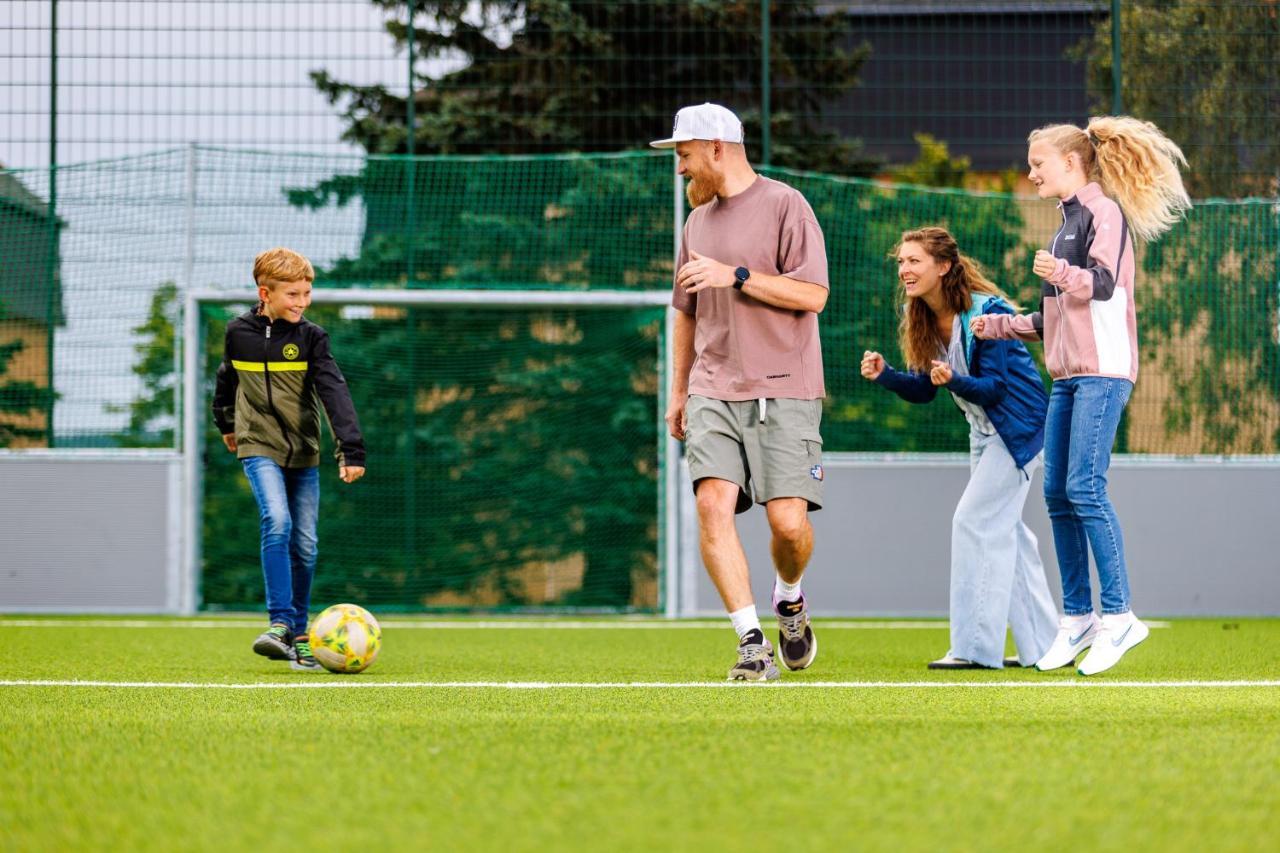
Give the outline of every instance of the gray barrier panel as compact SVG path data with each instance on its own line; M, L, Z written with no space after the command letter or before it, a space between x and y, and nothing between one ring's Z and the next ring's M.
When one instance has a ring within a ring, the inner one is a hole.
M127 453L0 452L0 612L181 612L187 599L180 559L180 455L168 452ZM1117 458L1111 477L1113 499L1124 524L1135 611L1142 615L1280 615L1280 464L1268 460L1175 461ZM834 615L946 616L950 517L968 476L963 458L878 460L830 453L826 459L827 508L813 515L817 547L804 584L816 613ZM700 563L686 466L680 465L681 538L677 612L686 615L723 613L720 602ZM738 518L758 604L767 608L772 581L767 525L761 508ZM1056 562L1037 475L1025 514L1039 540L1051 591L1058 589Z
M179 457L175 453L120 454L16 451L0 453L0 612L63 612L142 613L176 612L179 608Z
M1182 461L1116 457L1110 476L1110 491L1124 530L1134 612L1151 616L1280 615L1280 465L1271 460ZM830 615L947 616L948 603L950 517L968 479L967 462L961 457L884 461L831 453L825 460L826 508L812 515L816 549L803 584L815 613ZM682 465L682 527L688 530L682 559L681 612L687 615L723 614L722 604L699 559L686 465ZM767 523L762 508L756 507L737 520L751 568L753 588L761 612L768 609L773 580ZM1036 473L1024 516L1039 540L1049 586L1060 605L1060 585L1049 523L1043 502L1041 474Z

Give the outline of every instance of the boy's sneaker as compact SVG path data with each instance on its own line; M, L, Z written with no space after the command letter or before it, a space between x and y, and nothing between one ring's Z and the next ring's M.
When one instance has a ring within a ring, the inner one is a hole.
M252 648L255 653L276 660L291 660L293 655L291 631L287 626L280 624L273 624L255 640Z
M780 677L780 673L773 659L773 650L760 629L753 629L742 638L738 646L738 661L729 672L728 681L761 681L775 680Z
M312 654L308 635L303 634L294 638L292 646L294 654L290 665L292 670L310 672L322 672L323 668Z
M1142 642L1149 636L1149 627L1130 612L1121 614L1107 615L1102 616L1102 627L1089 653L1081 663L1077 671L1081 676L1090 676L1106 671L1119 662L1126 652Z
M1035 665L1038 671L1047 671L1057 669L1073 664L1078 656L1093 644L1099 632L1100 624L1095 614L1089 613L1087 621L1082 622L1074 617L1066 616L1061 617L1058 632L1050 648Z
M775 599L773 604L779 627L779 653L783 662L791 671L802 670L810 666L816 657L817 649L816 639L812 630L804 596L795 601L780 601Z

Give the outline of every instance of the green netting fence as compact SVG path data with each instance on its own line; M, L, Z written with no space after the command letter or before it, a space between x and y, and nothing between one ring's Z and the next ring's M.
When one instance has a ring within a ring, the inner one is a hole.
M599 156L368 158L191 147L58 170L58 221L49 221L46 170L0 172L0 421L6 446L176 448L174 320L188 286L252 295L251 258L269 245L290 245L315 261L321 287L575 290L670 289L677 198L669 155L644 152ZM370 449L370 476L352 489L326 479L321 538L320 594L406 608L462 606L583 606L645 610L657 606L660 311L394 309L317 305L310 315L329 329L361 410ZM1140 250L1137 294L1142 375L1121 431L1121 450L1144 454L1274 454L1280 451L1280 348L1277 343L1280 213L1274 200L1204 201L1161 242ZM911 408L860 379L856 368L863 349L879 349L895 362L898 299L889 252L903 229L943 223L1012 295L1030 305L1037 290L1029 259L1057 228L1053 204L1000 193L901 186L775 169L766 172L804 192L825 230L833 293L821 320L828 389L823 428L827 452L895 453L964 451L965 422L947 401ZM247 607L260 599L254 507L233 460L211 433L205 437L204 606ZM208 383L228 308L211 305L202 314Z

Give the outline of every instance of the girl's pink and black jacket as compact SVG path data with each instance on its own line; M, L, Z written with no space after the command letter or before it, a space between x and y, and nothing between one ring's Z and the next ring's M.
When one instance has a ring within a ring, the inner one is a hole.
M1056 268L1043 283L1040 311L1025 315L993 315L986 317L987 333L994 337L1044 341L1046 365L1053 379L1089 376L1120 378L1136 381L1138 370L1137 332L1134 298L1135 265L1133 241L1125 218L1116 202L1106 196L1097 182L1091 182L1059 205L1064 220L1048 249L1058 259Z

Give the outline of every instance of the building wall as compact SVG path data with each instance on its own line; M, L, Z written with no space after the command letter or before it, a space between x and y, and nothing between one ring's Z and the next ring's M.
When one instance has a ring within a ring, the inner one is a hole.
M24 347L10 359L0 378L0 385L11 382L31 382L43 389L48 387L48 360L49 356L47 331L42 323L24 320L0 320L0 345L21 341ZM42 407L27 414L0 414L0 424L43 431L47 428L47 413ZM47 445L47 439L19 438L13 440L8 446L14 448L43 447Z
M1092 33L1101 12L1079 3L1063 3L1056 9L978 11L942 10L922 15L916 4L904 4L901 14L854 12L855 30L850 48L869 43L873 53L861 69L859 86L841 95L828 96L824 107L830 124L843 136L862 140L868 152L890 163L911 162L918 154L913 135L923 132L947 142L953 155L970 157L975 171L997 171L1025 163L1025 136L1036 127L1049 123L1086 121L1089 112L1084 63L1072 61L1065 54Z

